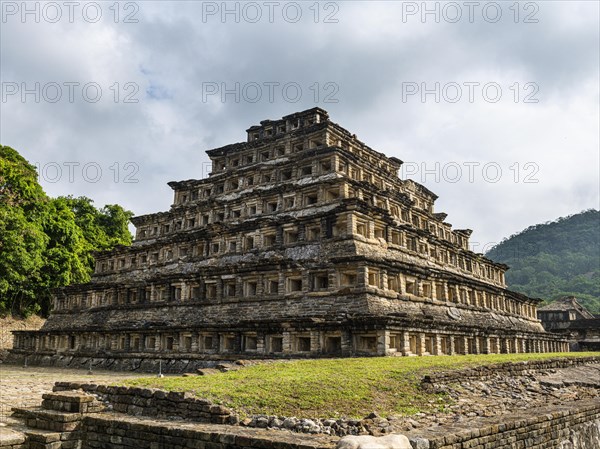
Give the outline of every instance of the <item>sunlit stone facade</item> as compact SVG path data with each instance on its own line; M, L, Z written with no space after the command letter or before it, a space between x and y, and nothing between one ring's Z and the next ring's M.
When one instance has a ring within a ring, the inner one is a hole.
M247 141L209 150L213 170L206 179L169 182L175 199L169 211L133 218L137 230L135 244L96 255L96 270L90 283L66 287L55 293L53 313L40 332L16 332L14 354L33 354L51 359L63 355L104 358L135 357L164 357L197 360L228 357L274 357L338 355L421 355L540 352L569 350L565 341L544 331L536 316L537 300L505 289L505 267L469 250L470 229L455 229L433 208L437 196L422 185L397 177L402 162L373 150L330 119L326 111L315 108L274 121L266 120L247 130Z

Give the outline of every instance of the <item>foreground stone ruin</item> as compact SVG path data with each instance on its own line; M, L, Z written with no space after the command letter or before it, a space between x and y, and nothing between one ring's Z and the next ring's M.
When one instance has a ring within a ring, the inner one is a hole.
M387 441L394 440L390 435L405 435L412 449L518 449L597 449L600 445L600 358L558 359L504 364L440 373L421 379L424 390L445 391L458 395L450 411L425 414L419 413L410 417L381 417L374 413L361 420L341 419L323 419L319 428L304 425L292 428L278 425L277 420L284 422L291 418L280 417L262 424L257 419L254 427L239 420L231 410L188 394L151 389L70 382L57 382L52 393L44 394L41 407L15 407L11 427L0 427L0 449L182 449L186 448L219 449L330 449L342 446L340 436L359 435L388 436ZM483 408L494 413L469 413L470 407ZM493 410L505 404L509 407L497 415ZM371 439L372 444L381 444L385 441ZM308 419L296 419L303 422L312 421Z
M156 370L156 360L165 359L165 370L176 371L202 366L202 361L227 358L375 355L424 355L568 351L568 344L560 337L545 333L535 314L539 301L506 289L504 274L507 268L469 250L470 229L453 229L445 214L433 211L437 196L418 183L397 177L402 161L375 151L329 119L327 112L317 107L276 121L265 120L247 130L248 141L206 151L212 162L212 172L206 179L170 182L175 200L169 211L133 218L137 237L134 245L99 254L91 283L66 287L55 295L52 314L40 331L16 332L12 358L31 363L71 365L91 361L103 368Z

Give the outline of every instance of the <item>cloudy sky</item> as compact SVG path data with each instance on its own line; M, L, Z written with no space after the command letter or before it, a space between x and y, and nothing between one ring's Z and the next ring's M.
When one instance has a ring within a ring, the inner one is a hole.
M166 182L207 176L207 149L245 140L245 130L253 124L317 106L328 110L331 118L373 148L406 161L401 177L411 177L439 195L435 211L448 213L448 221L458 228L474 228L472 239L476 252L528 226L599 206L599 3L595 1L483 2L403 2L399 1L277 2L81 2L72 6L63 2L2 2L1 43L1 70L2 86L0 143L13 147L40 169L40 181L48 195L88 195L98 206L118 202L138 215L168 209L173 198Z

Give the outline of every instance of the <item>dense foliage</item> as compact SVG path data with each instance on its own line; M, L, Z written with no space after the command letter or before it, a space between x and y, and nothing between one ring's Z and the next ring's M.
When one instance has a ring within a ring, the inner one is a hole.
M51 290L56 287L88 281L93 269L92 251L109 249L119 244L130 245L132 238L127 225L132 213L117 205L108 205L100 209L95 208L91 199L83 197L78 198L68 197L49 198L39 184L36 170L15 149L0 145L0 314L12 313L25 315L35 312L47 312Z
M510 269L505 276L510 289L550 301L565 295L575 295L583 305L593 313L600 313L600 212L596 210L588 210L578 214L561 218L553 222L535 225L501 242L486 254L490 259L510 265Z

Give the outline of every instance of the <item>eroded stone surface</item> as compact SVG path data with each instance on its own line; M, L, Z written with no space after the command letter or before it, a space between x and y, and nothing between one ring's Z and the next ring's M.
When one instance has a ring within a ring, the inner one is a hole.
M29 356L31 363L69 365L93 358L102 368L156 370L155 360L161 358L173 371L211 367L203 362L230 356L248 358L335 355L419 355L548 352L568 349L562 338L545 333L535 314L538 300L505 289L505 267L469 250L470 229L453 229L443 213L433 211L437 195L415 182L397 177L402 162L371 149L351 133L330 120L327 111L315 108L275 120L266 120L248 130L248 140L207 151L213 170L206 179L169 182L175 197L170 210L133 218L137 236L134 245L97 254L95 273L89 283L60 288L53 301L53 313L39 332L16 332L13 360Z
M10 422L11 407L32 407L41 405L43 394L52 392L52 388L57 380L72 381L82 381L92 383L108 383L131 377L139 377L139 374L107 372L94 372L90 375L83 370L69 370L53 368L35 367L24 368L5 364L0 366L0 422Z
M4 426L0 428L0 447L4 448L14 446L20 446L25 440L25 435L21 432Z

